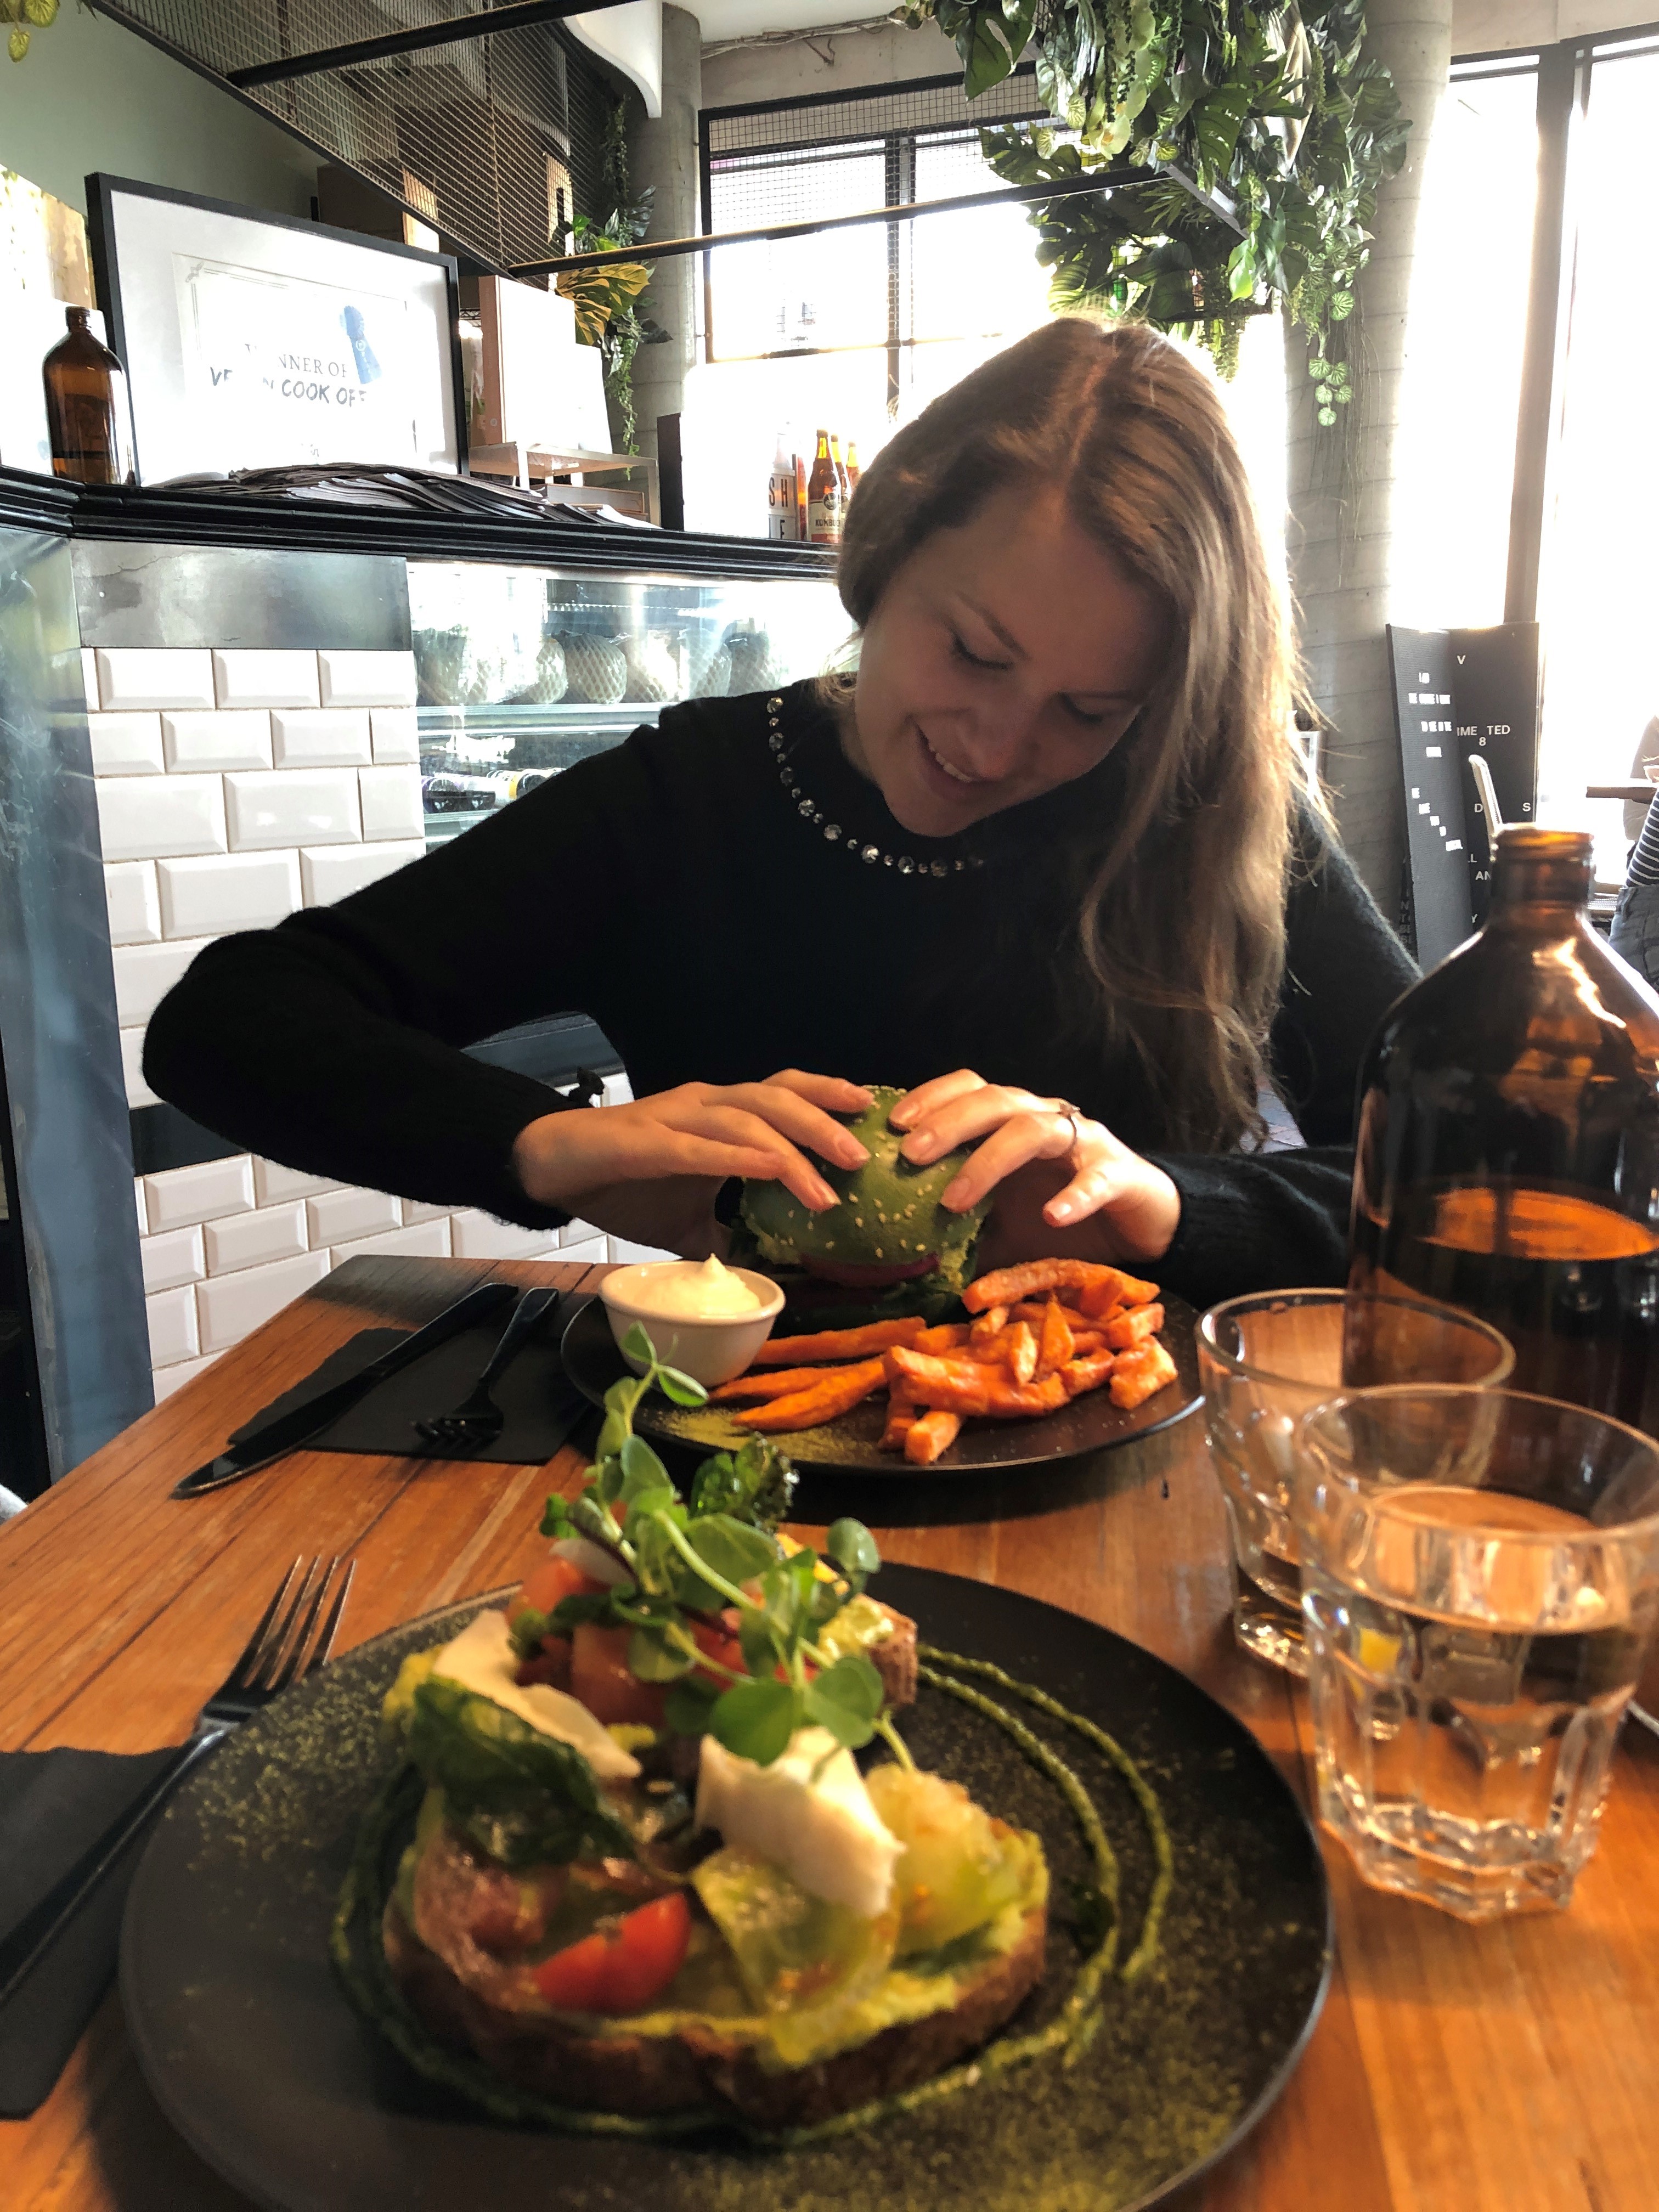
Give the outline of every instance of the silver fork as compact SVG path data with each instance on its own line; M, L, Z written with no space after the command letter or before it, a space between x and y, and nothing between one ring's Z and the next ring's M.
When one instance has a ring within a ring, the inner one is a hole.
M491 1387L517 1356L548 1309L558 1301L562 1292L555 1286L530 1290L519 1300L495 1347L471 1395L453 1412L417 1420L414 1425L423 1438L444 1449L477 1449L494 1441L505 1425L505 1417L491 1395Z
M0 1944L0 2007L5 2003L179 1779L223 1738L281 1692L302 1679L329 1658L355 1572L355 1560L295 1560L228 1676L204 1706L190 1738L177 1750L136 1802L118 1815Z

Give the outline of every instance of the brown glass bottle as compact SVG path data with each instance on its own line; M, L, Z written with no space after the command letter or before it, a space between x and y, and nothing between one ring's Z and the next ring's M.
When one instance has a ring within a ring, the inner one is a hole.
M1499 832L1486 924L1390 1009L1370 1048L1362 1083L1350 1243L1350 1287L1382 1291L1401 1286L1474 1312L1509 1336L1517 1355L1511 1387L1581 1403L1659 1435L1659 1000L1601 939L1589 921L1592 845L1588 835L1516 826Z
M808 539L812 544L832 545L839 543L844 503L839 475L831 454L828 431L820 428L817 435L817 448L807 484Z
M848 498L857 487L861 473L858 459L856 442L849 438L846 450L845 468Z
M830 433L830 456L841 491L843 514L847 504L850 499L852 488L847 466L842 458L838 432Z
M46 356L42 367L53 471L56 475L86 483L109 484L136 483L131 411L125 375L119 359L92 334L88 308L71 307L67 309L68 334Z

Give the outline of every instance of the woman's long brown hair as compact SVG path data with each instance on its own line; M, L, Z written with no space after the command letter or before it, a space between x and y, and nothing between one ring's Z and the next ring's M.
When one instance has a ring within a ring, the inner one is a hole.
M1248 474L1215 387L1174 344L1142 325L1073 319L1054 321L1000 354L933 403L869 464L848 514L837 573L842 604L861 629L903 562L935 531L966 524L986 496L1007 483L1059 486L1077 523L1163 602L1170 615L1169 657L1124 748L1121 811L1103 823L1081 889L1078 939L1108 1041L1133 1049L1162 1100L1173 1145L1193 1151L1227 1150L1261 1133L1258 1093L1285 959L1284 902L1300 763L1291 731L1297 673L1284 593L1267 556Z

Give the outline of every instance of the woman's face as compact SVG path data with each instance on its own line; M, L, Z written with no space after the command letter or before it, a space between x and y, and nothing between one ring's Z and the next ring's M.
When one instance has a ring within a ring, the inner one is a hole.
M935 532L894 576L865 627L847 744L856 764L878 784L894 817L916 836L943 837L1088 773L1123 735L1158 677L1168 628L1158 602L1072 520L1057 489L1012 487L994 493L965 526Z

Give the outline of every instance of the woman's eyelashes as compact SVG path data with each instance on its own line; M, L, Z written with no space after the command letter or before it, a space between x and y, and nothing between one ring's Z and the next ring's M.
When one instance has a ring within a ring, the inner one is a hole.
M972 652L959 635L952 629L949 632L952 656L962 664L971 668L989 672L1005 672L1014 665L1009 661L985 658ZM1070 698L1062 698L1060 703L1068 717L1081 728L1093 730L1103 727L1109 718L1108 711L1091 711L1083 708Z
M950 633L953 656L964 664L975 669L1006 671L1012 664L1005 660L998 660L981 657L970 651L959 635L953 631Z

